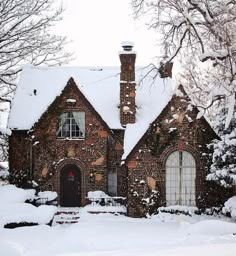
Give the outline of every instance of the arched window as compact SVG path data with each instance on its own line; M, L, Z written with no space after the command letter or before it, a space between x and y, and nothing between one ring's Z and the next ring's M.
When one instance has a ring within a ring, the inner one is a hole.
M166 164L166 202L167 206L172 205L180 205L195 206L196 202L195 197L195 189L196 169L196 165L195 160L191 154L185 151L176 151L171 153L167 159Z
M85 136L85 113L83 112L70 111L68 112L62 113L59 119L59 123L57 132L57 136L60 138L71 138L69 139L84 138Z

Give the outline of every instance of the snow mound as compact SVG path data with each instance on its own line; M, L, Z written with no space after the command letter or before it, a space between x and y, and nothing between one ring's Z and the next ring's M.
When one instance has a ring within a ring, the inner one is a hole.
M188 232L189 234L196 235L212 235L216 236L216 235L220 236L221 235L236 234L236 224L218 220L205 220L194 224L189 225Z
M33 189L25 190L17 187L13 185L6 185L0 187L0 227L4 227L4 225L11 223L18 223L25 222L41 224L48 224L52 219L58 208L54 206L48 206L44 205L36 207L28 203L23 203L27 200L33 200L35 197L35 190Z
M236 219L236 196L232 196L234 197L229 198L225 203L223 208L222 211L225 214L230 213L231 217L235 219Z
M14 256L21 256L22 254L22 247L12 242L10 242L6 241L8 242L3 241L5 242L0 242L1 254L1 255Z
M17 187L13 185L6 185L0 187L0 204L7 203L23 203L27 200L33 201L32 200L34 199L35 191L34 189L25 190Z
M18 223L25 222L41 224L48 224L52 219L57 210L57 207L51 206L47 206L43 205L38 207L36 207L30 204L24 203L16 203L14 204L10 204L0 205L0 227L2 227L5 225L9 223Z

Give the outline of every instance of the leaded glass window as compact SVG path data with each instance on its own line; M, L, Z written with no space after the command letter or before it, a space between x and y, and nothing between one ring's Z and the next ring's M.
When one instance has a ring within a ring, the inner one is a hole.
M59 123L57 132L57 136L60 138L71 138L69 139L84 138L85 136L85 113L83 112L75 112L72 111L68 112L62 113L59 119Z
M176 151L170 154L166 162L166 199L167 205L180 205L195 206L195 190L196 168L196 164L194 159L192 155L185 151Z

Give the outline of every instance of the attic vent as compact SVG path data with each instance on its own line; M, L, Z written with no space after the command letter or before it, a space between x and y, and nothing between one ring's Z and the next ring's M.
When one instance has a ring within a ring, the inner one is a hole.
M70 98L68 98L67 101L67 103L76 103L76 99Z

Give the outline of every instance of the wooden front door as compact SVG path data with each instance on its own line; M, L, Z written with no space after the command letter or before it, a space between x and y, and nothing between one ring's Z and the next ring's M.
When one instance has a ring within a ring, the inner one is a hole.
M77 166L73 165L67 165L62 169L61 174L60 180L61 188L61 206L64 207L76 207L80 206L80 185L81 187L80 180L80 171Z

